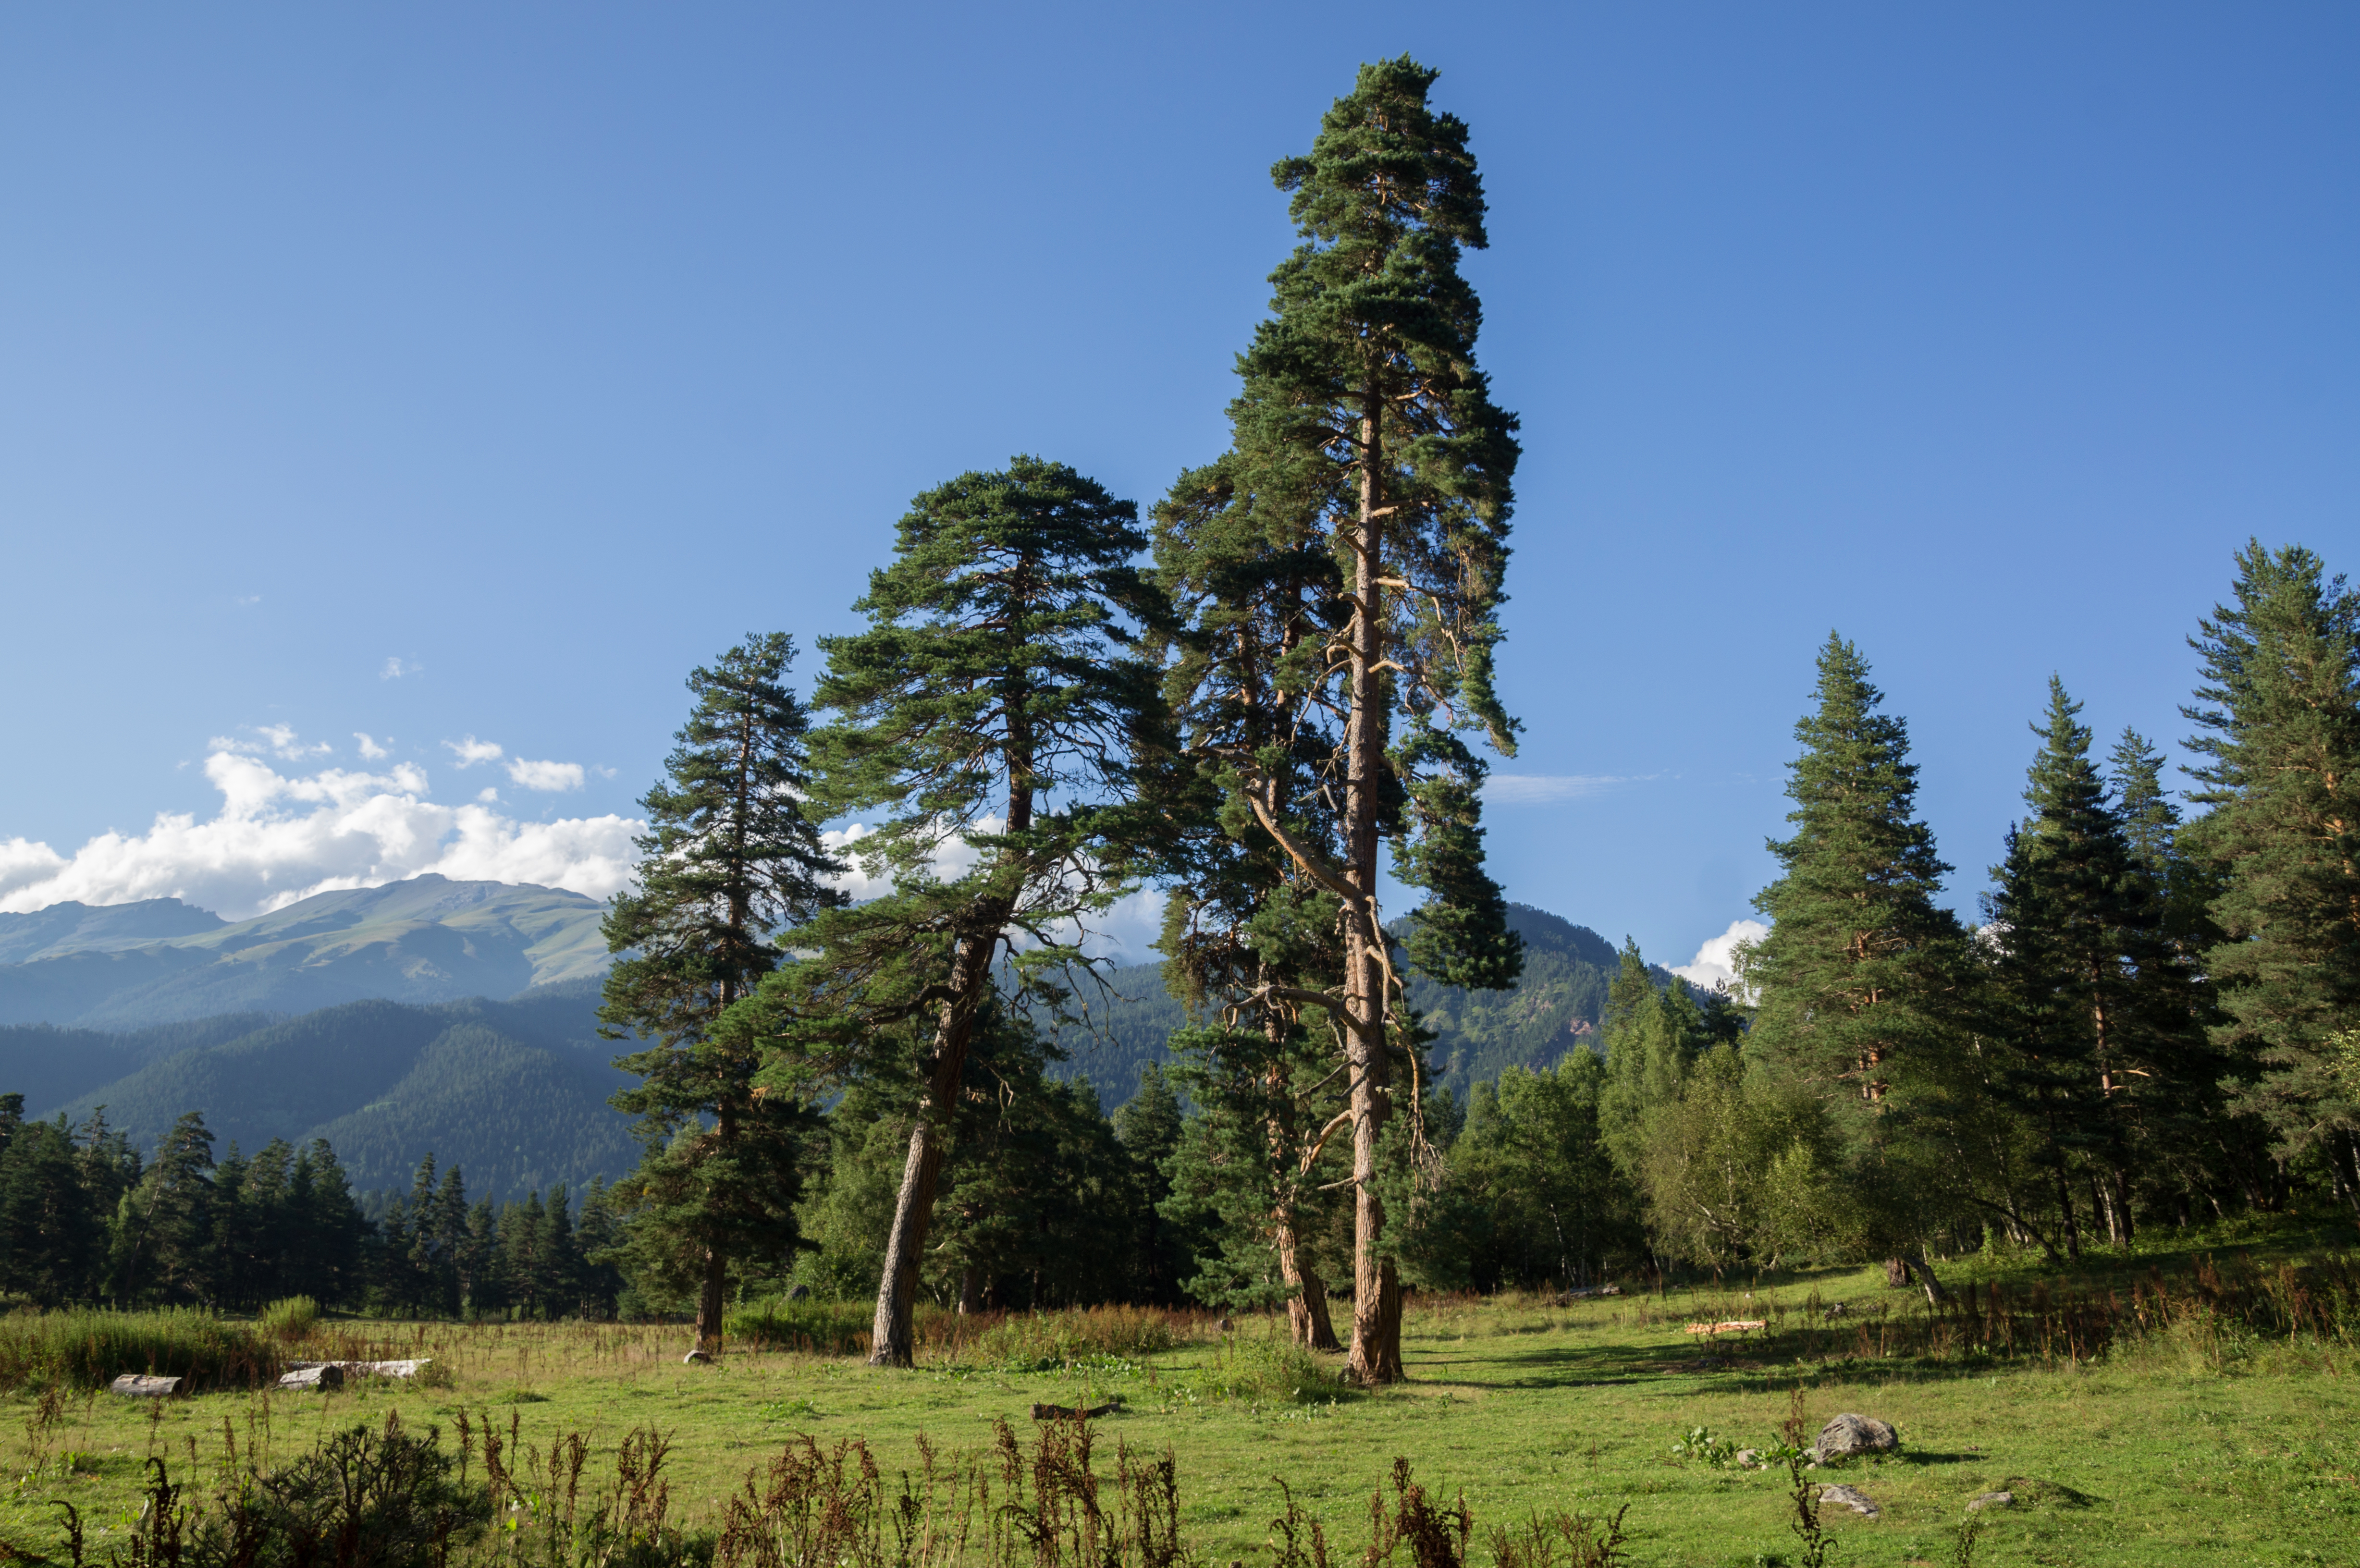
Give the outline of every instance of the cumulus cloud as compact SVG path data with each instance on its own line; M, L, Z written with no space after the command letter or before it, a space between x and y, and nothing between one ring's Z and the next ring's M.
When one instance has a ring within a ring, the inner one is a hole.
M145 833L109 833L92 838L71 856L21 837L0 842L0 911L27 911L69 899L97 905L175 896L235 920L324 891L379 885L424 874L559 887L603 898L626 886L637 856L631 840L646 824L617 815L535 822L518 821L484 800L453 807L432 801L425 770L407 762L380 772L338 768L279 770L265 755L301 758L319 750L273 728L257 740L217 743L204 761L204 773L223 799L213 817L160 812Z
M422 671L422 666L415 661L404 659L399 657L388 656L380 670L380 680L392 680Z
M497 743L482 741L470 734L459 742L445 741L442 744L453 753L456 767L463 770L479 763L497 760L504 757L504 748Z
M1760 920L1743 919L1733 921L1723 933L1707 940L1689 964L1671 966L1671 972L1707 990L1722 984L1735 985L1735 951L1739 946L1757 942L1768 934L1770 928Z
M520 788L536 791L559 792L582 789L585 783L585 768L576 763L514 758L508 763L507 771L512 782Z
M361 756L366 760L380 759L390 755L388 746L378 743L370 735L361 732L353 732Z
M1634 781L1628 778L1611 776L1546 776L1494 774L1485 783L1482 793L1486 803L1495 805L1546 804L1593 798L1618 785Z

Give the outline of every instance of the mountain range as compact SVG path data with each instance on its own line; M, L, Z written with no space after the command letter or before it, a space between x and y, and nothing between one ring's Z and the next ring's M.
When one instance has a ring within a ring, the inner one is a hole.
M606 1102L627 1080L610 1062L628 1045L598 1038L595 1014L607 953L599 901L559 889L425 877L377 887L322 894L234 924L174 898L104 907L61 904L29 914L0 914L0 1092L23 1093L28 1115L83 1120L99 1109L141 1149L151 1149L180 1113L202 1110L224 1153L232 1139L249 1152L272 1138L329 1139L359 1191L404 1187L425 1153L464 1171L471 1193L499 1198L626 1171L637 1158L628 1119ZM1592 1045L1618 953L1598 933L1540 909L1513 904L1510 922L1525 942L1524 978L1512 992L1468 992L1413 977L1409 999L1434 1032L1437 1082L1460 1094L1510 1065L1547 1068L1577 1044ZM1125 1100L1185 1017L1153 964L1109 969L1104 991L1090 986L1091 1028L1065 1031L1063 1073L1091 1080L1106 1107Z
M42 1022L115 1031L235 1012L300 1013L366 997L432 1004L471 996L508 996L530 988L602 975L609 959L599 927L605 905L582 894L534 886L448 879L431 874L395 884L317 894L256 919L232 923L173 898L95 908L67 902L29 914L0 914L0 1024Z

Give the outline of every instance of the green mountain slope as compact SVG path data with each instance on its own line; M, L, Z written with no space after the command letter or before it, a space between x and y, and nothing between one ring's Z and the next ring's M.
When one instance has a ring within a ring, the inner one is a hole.
M71 900L26 914L0 913L0 964L20 964L76 952L111 951L217 931L226 924L219 916L172 898L107 906L90 906Z
M465 1170L471 1192L512 1197L553 1181L619 1176L636 1161L628 1119L605 1103L627 1079L607 1064L617 1047L595 1038L596 982L578 981L503 1003L474 999L427 1007L377 999L348 1003L149 1060L119 1077L52 1102L27 1091L31 1113L81 1120L97 1106L141 1149L151 1148L181 1113L202 1111L223 1152L233 1140L249 1151L274 1138L330 1140L357 1189L406 1185L424 1153ZM90 1061L122 1062L137 1048L118 1047ZM0 1030L0 1048L41 1030ZM27 1065L0 1055L0 1070Z
M599 929L604 905L580 894L539 887L454 881L431 875L388 886L321 894L254 920L131 943L125 939L140 921L96 920L111 912L75 907L46 926L16 928L19 944L43 956L0 966L0 1024L38 1022L120 1029L246 1010L300 1014L366 997L427 1004L473 996L499 996L603 974L609 961ZM143 920L190 922L176 912L149 910Z
M1537 909L1512 903L1509 922L1526 943L1525 969L1520 985L1511 991L1467 991L1411 975L1408 1001L1437 1036L1431 1049L1438 1083L1464 1100L1475 1082L1494 1080L1510 1064L1539 1069L1552 1066L1577 1042L1595 1046L1608 985L1620 962L1616 948L1594 931ZM1164 1040L1187 1021L1183 1008L1164 992L1159 965L1113 969L1104 992L1091 986L1083 996L1091 1015L1089 1029L1065 1029L1059 1040L1068 1058L1058 1070L1067 1078L1087 1077L1109 1107L1130 1097L1144 1064L1165 1061ZM1667 970L1650 965L1659 985L1671 983Z

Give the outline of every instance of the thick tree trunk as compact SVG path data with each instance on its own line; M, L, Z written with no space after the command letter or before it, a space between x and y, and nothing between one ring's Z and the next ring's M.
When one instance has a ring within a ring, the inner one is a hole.
M1387 1006L1382 932L1374 920L1379 827L1389 724L1382 677L1383 603L1380 474L1382 463L1382 401L1372 386L1362 405L1359 514L1351 541L1356 600L1349 630L1350 691L1343 833L1348 861L1343 874L1355 897L1345 916L1346 1040L1352 1114L1355 1217L1353 1330L1348 1370L1356 1380L1370 1386L1402 1378L1398 1290L1390 1266L1380 1259L1385 1214L1377 1183L1380 1137L1390 1108L1385 1030Z
M1303 1255L1291 1215L1284 1215L1278 1222L1276 1242L1283 1282L1294 1292L1286 1304L1295 1343L1311 1349L1331 1351L1341 1349L1333 1330L1324 1282Z
M872 1330L871 1366L908 1367L913 1362L913 1315L922 1261L974 1020L996 940L988 936L960 938L953 959L952 999L945 1003L938 1021L934 1062L913 1126L886 1251Z
M718 1362L723 1349L723 1315L725 1308L727 1258L718 1247L706 1247L694 1332L694 1353L710 1361Z

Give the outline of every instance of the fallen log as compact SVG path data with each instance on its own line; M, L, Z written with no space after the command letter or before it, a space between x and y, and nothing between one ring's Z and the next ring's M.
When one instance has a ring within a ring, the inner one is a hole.
M284 1364L293 1372L308 1372L318 1368L333 1367L344 1377L370 1376L400 1378L413 1377L432 1362L432 1357L378 1361L350 1360L331 1362L294 1361Z
M299 1367L285 1373L278 1381L278 1388L292 1389L331 1389L342 1388L345 1379L343 1368L333 1362Z
M1110 1402L1091 1408L1066 1407L1054 1404L1036 1403L1032 1406L1032 1419L1037 1421L1051 1421L1064 1420L1096 1420L1113 1413L1121 1408L1122 1400L1118 1399Z
M183 1381L182 1377L134 1374L123 1374L110 1383L109 1391L119 1396L137 1398L163 1398L176 1394Z

